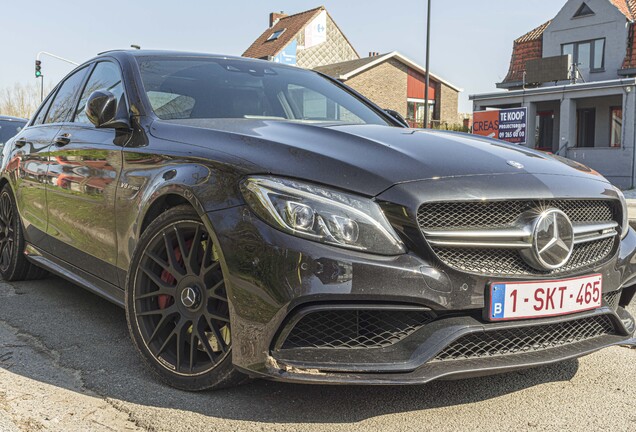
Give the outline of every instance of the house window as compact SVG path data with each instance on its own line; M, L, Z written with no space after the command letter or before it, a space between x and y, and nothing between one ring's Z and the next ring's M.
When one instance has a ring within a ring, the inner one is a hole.
M266 41L272 41L276 40L284 33L286 29L284 29L276 31L270 35Z
M583 17L590 16L595 14L591 8L585 3L583 3L579 9L578 9L573 18L578 18Z
M610 147L621 147L622 141L622 107L610 107Z
M586 148L595 146L595 134L596 112L595 108L586 108L577 110L577 147L582 147Z
M553 151L554 127L554 120L555 118L554 111L542 111L537 113L536 120L536 148L540 150L549 152Z
M588 69L593 72L602 71L604 68L604 58L605 38L593 40L571 43L562 45L562 55L571 55L574 64L578 65L580 70Z
M420 128L424 127L425 107L425 100L417 100L409 99L407 103L407 120L411 126L416 128ZM433 121L434 103L433 101L429 101L429 122Z

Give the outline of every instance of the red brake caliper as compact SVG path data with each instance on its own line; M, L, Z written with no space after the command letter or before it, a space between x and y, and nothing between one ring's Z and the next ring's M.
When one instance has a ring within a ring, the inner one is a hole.
M159 309L164 309L170 306L174 303L174 298L169 295L161 295L157 296ZM169 285L173 285L175 281L174 277L169 271L164 269L161 274L161 280ZM178 246L174 248L174 252L177 263L183 264L182 254ZM186 248L190 249L192 244L192 240L188 240L186 243Z

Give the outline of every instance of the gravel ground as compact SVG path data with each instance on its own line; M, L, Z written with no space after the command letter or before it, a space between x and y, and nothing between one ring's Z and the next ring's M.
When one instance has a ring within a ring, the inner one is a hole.
M129 340L123 311L101 299L67 282L53 277L41 282L0 283L0 431L123 431L128 430L171 431L359 431L363 430L386 431L529 430L546 431L595 430L636 431L636 350L618 347L607 349L582 359L506 375L460 381L439 382L413 387L350 387L306 386L258 381L230 390L192 394L175 390L158 383L140 362Z

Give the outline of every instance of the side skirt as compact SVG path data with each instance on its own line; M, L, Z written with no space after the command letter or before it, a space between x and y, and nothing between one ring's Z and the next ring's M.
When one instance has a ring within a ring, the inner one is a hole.
M73 283L82 287L123 308L125 307L125 295L124 291L116 286L94 276L81 269L37 248L31 244L27 244L24 252L27 259L36 265L45 269Z

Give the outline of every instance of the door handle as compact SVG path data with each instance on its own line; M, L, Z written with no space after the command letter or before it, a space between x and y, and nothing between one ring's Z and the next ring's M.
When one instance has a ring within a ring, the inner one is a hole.
M71 141L71 135L67 133L63 133L65 134L58 135L54 140L54 142L56 146L61 147L68 145Z
M27 139L25 137L21 137L14 142L15 147L20 148L24 147L27 143Z

